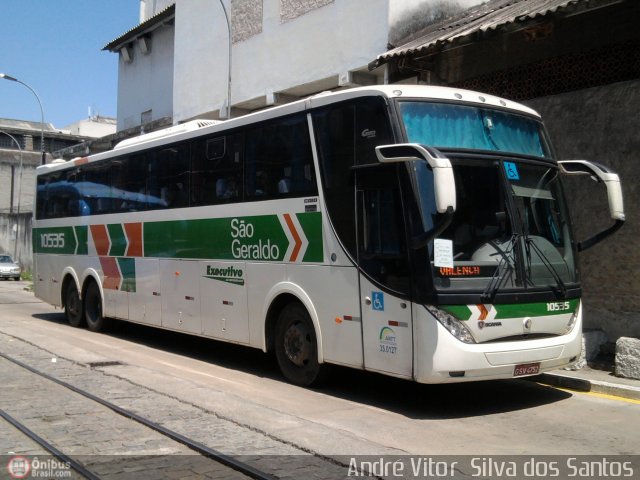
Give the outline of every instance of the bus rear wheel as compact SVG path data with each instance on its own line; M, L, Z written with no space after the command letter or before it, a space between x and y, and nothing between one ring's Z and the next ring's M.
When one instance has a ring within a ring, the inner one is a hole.
M85 318L88 329L95 332L106 331L110 326L110 319L104 317L101 295L98 285L92 280L85 291L84 300L84 304Z
M285 378L293 384L306 387L319 383L322 378L321 374L324 370L318 361L316 333L312 322L306 309L300 303L290 303L281 311L276 325L275 336L275 351L279 366Z
M77 288L74 281L70 281L65 289L64 300L65 317L70 325L77 328L83 326L84 322L84 314L82 301L80 299Z

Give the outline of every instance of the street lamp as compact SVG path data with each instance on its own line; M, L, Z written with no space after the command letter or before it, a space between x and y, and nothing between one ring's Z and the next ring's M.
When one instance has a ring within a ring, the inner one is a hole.
M14 260L17 260L18 233L19 227L19 217L20 211L21 191L22 182L23 166L23 152L20 144L16 138L10 134L0 130L0 134L4 134L12 139L18 147L20 155L20 170L18 184L18 195L16 215L16 230L15 234L14 257L13 255Z
M19 83L29 89L35 96L38 102L40 108L41 114L41 163L43 166L46 162L45 160L44 141L44 116L42 104L39 97L33 88L27 84L16 78L4 73L0 73L0 78Z
M228 31L228 77L227 100L227 120L231 119L231 92L232 60L232 29L229 17L225 6L223 0L219 0L219 1L224 13L227 25Z

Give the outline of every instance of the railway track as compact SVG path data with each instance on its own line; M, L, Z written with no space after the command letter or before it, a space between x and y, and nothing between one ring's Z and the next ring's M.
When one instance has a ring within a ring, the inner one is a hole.
M60 386L69 391L73 395L80 396L107 409L111 412L129 421L133 422L189 449L191 453L209 461L216 463L231 471L219 476L238 478L250 478L260 480L273 480L277 478L271 474L207 446L200 442L159 424L152 420L117 405L107 400L33 367L10 356L0 352L1 358L41 378L43 382L37 387L46 392L47 388L46 382ZM0 409L0 416L19 431L52 455L62 464L67 465L80 476L89 479L102 479L100 472L94 471L74 455L66 452L64 447L55 445L29 427L26 421L22 421L9 413L5 409Z

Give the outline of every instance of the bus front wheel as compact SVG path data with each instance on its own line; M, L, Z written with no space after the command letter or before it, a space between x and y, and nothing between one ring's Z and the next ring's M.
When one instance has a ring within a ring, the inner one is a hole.
M65 317L70 325L74 327L82 327L84 323L84 314L82 302L79 297L78 290L74 282L70 281L65 289L64 302Z
M306 309L300 303L290 303L281 311L276 325L275 338L275 350L278 363L283 374L288 381L296 385L307 387L318 383L321 379L322 366L318 361L316 334L312 322Z
M88 329L95 332L105 331L110 325L110 319L104 317L101 295L98 285L92 280L85 291L84 300L85 319Z

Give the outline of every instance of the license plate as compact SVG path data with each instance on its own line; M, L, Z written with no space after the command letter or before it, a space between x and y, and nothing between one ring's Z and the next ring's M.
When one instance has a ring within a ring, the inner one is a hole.
M540 369L540 363L532 363L528 364L522 364L515 366L513 375L514 377L538 374Z

